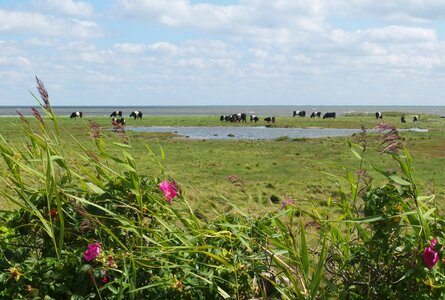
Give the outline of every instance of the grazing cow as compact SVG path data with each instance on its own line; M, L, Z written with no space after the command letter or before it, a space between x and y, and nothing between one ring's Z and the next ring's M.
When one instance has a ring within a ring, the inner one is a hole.
M120 110L116 111L113 111L110 115L110 117L122 117L122 111L118 111Z
M330 118L336 118L336 113L334 112L328 112L323 115L323 119Z
M235 122L239 122L241 118L241 114L237 115L239 114L231 114L233 115L229 115L225 116L225 121L228 122L234 123Z
M81 118L83 117L83 113L78 111L74 112L72 112L70 116L70 118L75 118L79 117Z
M382 119L382 113L381 112L377 112L375 113L376 119Z
M223 121L227 122L232 121L232 116L234 115L221 115L220 118L221 123Z
M112 121L112 125L116 126L120 125L125 126L126 124L126 120L123 118L113 118Z
M414 115L413 120L413 122L417 122L419 118L418 115Z
M401 118L401 122L403 123L407 123L406 122L405 116L402 116Z
M242 122L246 123L247 119L247 117L246 113L241 113L240 116L241 123Z
M256 115L255 115L251 115L250 118L250 122L254 121L256 124L259 119Z
M263 119L265 120L263 121L266 121L268 123L273 122L271 123L275 123L275 117L267 117Z
M140 111L133 111L130 115L130 117L133 117L135 119L140 118L138 119L142 119L142 112Z
M321 112L312 112L310 118L315 118L316 115L319 119L321 116Z
M299 116L300 117L305 117L306 115L306 111L302 110L303 111L293 111L293 117Z

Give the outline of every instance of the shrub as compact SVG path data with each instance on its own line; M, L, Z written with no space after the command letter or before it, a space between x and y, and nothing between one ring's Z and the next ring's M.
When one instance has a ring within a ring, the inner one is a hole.
M419 196L413 176L412 159L408 152L403 146L397 131L392 125L380 124L378 128L382 134L380 138L381 154L391 156L400 168L400 172L376 170L387 178L387 183L377 187L372 187L372 179L363 167L367 148L366 139L361 139L360 144L350 144L352 152L359 158L360 166L356 177L348 171L347 177L352 191L349 195L339 186L340 199L330 204L341 209L342 214L334 220L329 220L326 214L324 221L330 225L329 238L331 246L327 256L326 268L327 276L331 282L332 294L338 294L341 298L374 299L421 299L442 298L445 292L444 287L443 265L436 257L442 257L443 222L436 213L434 208L429 208L435 196Z
M266 228L267 219L224 216L209 224L201 224L181 195L180 188L172 179L165 176L161 162L153 155L152 160L160 167L159 175L145 175L140 171L132 154L132 147L123 127L116 125L113 131L119 140L109 143L96 123L90 123L90 132L97 150L90 150L81 143L77 143L81 157L86 163L79 167L72 166L64 154L58 122L51 108L46 90L41 82L37 80L43 103L39 102L45 115L34 109L35 123L24 118L26 143L22 148L9 145L3 140L0 144L0 151L6 167L2 179L11 188L2 192L3 196L13 203L17 209L0 213L1 224L0 239L1 246L0 269L6 271L0 274L0 298L91 299L189 299L248 298L255 294L252 281L255 274L263 269L258 251L266 245L266 238L259 228ZM148 156L153 154L148 148Z
M386 184L375 187L366 166L365 154L368 148L366 131L356 136L358 143L350 143L351 152L359 159L358 173L346 172L350 193L339 184L334 198L327 200L326 206L303 207L294 199L272 195L270 200L281 205L278 211L259 217L250 217L226 200L233 213L222 214L209 222L201 222L182 196L180 185L165 175L161 160L147 147L147 154L159 168L159 174L146 174L138 168L129 139L122 125L116 124L111 133L115 135L110 143L96 123L90 122L90 132L96 148L92 150L80 142L76 142L84 165L73 166L64 153L58 121L51 108L47 92L41 81L37 79L38 89L43 102L38 101L45 115L33 108L34 123L23 117L26 142L22 146L9 145L3 138L0 143L0 153L5 163L1 178L9 188L0 193L16 206L16 210L0 212L0 297L10 299L245 299L259 296L280 299L342 298L347 299L418 299L445 298L444 257L444 222L434 209L433 196L419 196L413 174L412 159L394 127L381 123L381 155L390 155L399 167L398 171L377 171L387 178ZM236 175L230 175L227 180L244 191L245 185Z

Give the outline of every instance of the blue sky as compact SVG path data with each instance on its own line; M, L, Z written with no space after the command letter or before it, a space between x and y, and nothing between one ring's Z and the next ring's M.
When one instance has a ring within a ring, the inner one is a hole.
M53 105L293 105L445 105L445 0L398 0L386 1L364 0L222 0L218 1L190 0L117 0L103 1L45 0L0 0L0 105L36 105L28 91L35 91L35 74L43 81L49 92Z

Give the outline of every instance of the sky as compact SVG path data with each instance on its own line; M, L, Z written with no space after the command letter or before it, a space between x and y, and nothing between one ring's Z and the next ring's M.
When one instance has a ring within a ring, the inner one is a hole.
M53 106L117 105L128 106L173 105L355 105L445 105L445 0L213 0L109 0L85 1L63 0L0 0L0 105L16 106L37 104L30 92L36 93L35 75L46 85Z

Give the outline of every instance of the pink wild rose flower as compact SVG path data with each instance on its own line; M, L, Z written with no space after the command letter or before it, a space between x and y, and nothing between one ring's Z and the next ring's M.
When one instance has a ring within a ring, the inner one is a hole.
M159 186L162 191L164 194L165 199L167 200L169 204L171 204L171 200L176 197L177 193L177 187L175 183L173 182L163 181Z
M438 261L439 260L439 256L437 251L434 251L434 248L437 242L437 240L436 239L432 239L429 246L425 248L422 256L423 258L423 260L427 268L431 269Z
M101 250L101 245L98 241L94 243L88 245L88 249L84 252L84 257L85 261L89 262L95 260L99 254Z

